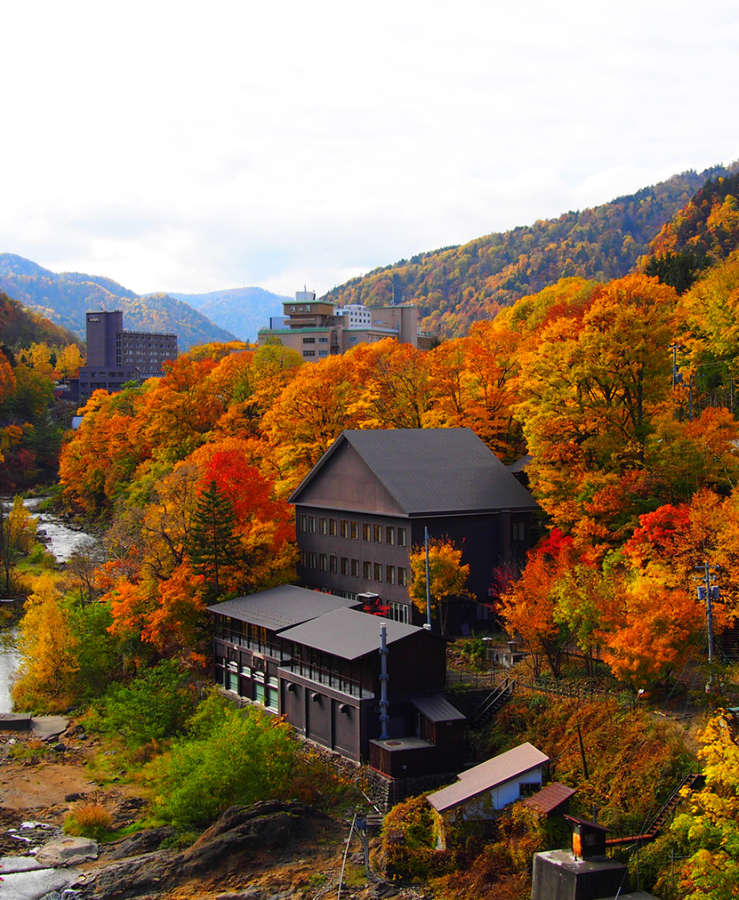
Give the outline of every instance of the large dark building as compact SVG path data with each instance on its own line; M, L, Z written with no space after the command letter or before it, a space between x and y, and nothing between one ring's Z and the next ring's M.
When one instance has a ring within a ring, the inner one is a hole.
M411 549L423 545L426 526L432 538L450 538L462 551L462 562L470 565L469 588L478 602L457 605L449 621L450 629L464 629L489 613L486 605L496 567L519 564L535 538L534 515L538 506L530 493L470 429L349 430L342 433L289 499L296 507L297 536L300 552L299 575L304 584L354 600L361 593L377 593L395 620L408 623L419 620L408 595Z
M123 311L109 311L87 312L86 317L87 362L79 371L79 401L84 404L95 389L104 389L112 392L120 390L125 383L162 375L164 362L177 358L177 336L173 334L123 331Z
M465 718L443 695L446 674L445 641L427 630L361 612L347 599L289 584L209 607L214 620L215 680L226 690L282 716L305 737L354 761L368 761L387 776L398 777L453 771L460 763Z

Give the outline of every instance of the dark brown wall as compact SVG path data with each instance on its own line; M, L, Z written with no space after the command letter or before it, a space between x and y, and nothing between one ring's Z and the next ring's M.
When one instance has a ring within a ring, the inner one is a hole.
M345 442L335 452L324 468L301 493L298 504L335 509L352 510L361 509L369 513L394 516L404 515L403 511L352 447Z
M331 698L321 693L319 689L315 691L308 689L306 693L306 720L305 733L307 737L326 746L332 747L332 730L331 726L332 712Z
M389 676L388 689L390 696L406 693L430 693L444 689L446 674L446 645L444 641L425 631L419 632L389 646L388 672Z
M291 683L281 680L281 713L286 717L287 721L301 733L305 733L305 689L303 685Z
M428 524L430 540L448 537L462 550L462 563L471 565L468 586L479 602L487 601L494 568L523 560L531 539L531 513L502 512L495 514L420 518L412 520L412 537L414 546L422 546L424 542L424 526ZM512 541L511 531L513 522L526 522L526 537L524 541Z

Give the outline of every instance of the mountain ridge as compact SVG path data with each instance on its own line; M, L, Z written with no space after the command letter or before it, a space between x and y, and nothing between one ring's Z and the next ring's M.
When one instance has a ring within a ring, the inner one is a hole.
M380 305L395 302L416 302L425 329L449 336L464 334L475 320L492 317L499 309L564 277L577 276L601 281L622 276L633 270L660 228L710 179L727 175L739 167L739 162L727 166L712 166L699 173L690 170L595 207L564 213L558 217L473 239L465 243L424 252L374 270L336 287L323 296L332 302Z
M124 316L124 328L131 330L177 333L180 350L185 350L196 344L233 341L235 337L232 333L215 325L204 315L178 299L164 294L139 296L105 276L92 276L85 273L56 273L16 254L0 253L0 290L30 309L73 332L85 340L85 312L97 309L122 309Z
M290 301L291 297L276 294L259 287L240 287L196 294L189 294L178 292L169 292L170 295L186 303L199 311L219 326L235 334L239 339L255 341L259 328L266 326L269 317L281 314L282 303Z

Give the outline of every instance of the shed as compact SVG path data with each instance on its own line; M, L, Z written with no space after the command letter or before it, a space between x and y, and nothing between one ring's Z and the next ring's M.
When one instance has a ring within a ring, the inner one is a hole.
M440 849L446 845L445 826L459 820L471 820L482 821L494 819L499 811L509 804L541 787L545 765L549 762L549 757L527 742L460 773L457 782L429 795L427 800L439 817Z
M558 811L566 807L569 801L576 791L572 788L558 782L552 782L544 787L539 791L525 799L524 804L543 816L549 816Z

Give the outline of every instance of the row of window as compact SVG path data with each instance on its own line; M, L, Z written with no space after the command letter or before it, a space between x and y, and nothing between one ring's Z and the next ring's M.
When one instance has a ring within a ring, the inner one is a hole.
M317 341L315 337L303 337L302 342L304 344L313 344ZM328 343L329 340L328 337L322 336L318 336L318 343Z
M301 551L300 558L301 565L305 568L314 569L321 572L359 578L361 573L362 579L366 581L374 581L391 585L397 584L401 586L406 586L408 582L408 572L406 568L367 561L363 561L353 558L341 557L331 554Z
M262 705L274 712L278 711L279 695L278 680L270 676L265 682L264 674L251 669L247 666L242 666L239 673L239 666L233 661L229 661L223 673L223 684L225 689ZM251 679L251 684L244 685L239 683L239 674Z
M339 520L332 518L301 514L299 518L299 528L304 533L318 533L331 536L339 536L346 539L359 540L361 532L362 540L366 542L382 543L390 545L407 546L407 529L402 527L386 526L343 519Z
M317 355L320 357L324 357L328 356L328 350L319 350L317 354L315 350L303 350L301 354L305 357L314 357Z

